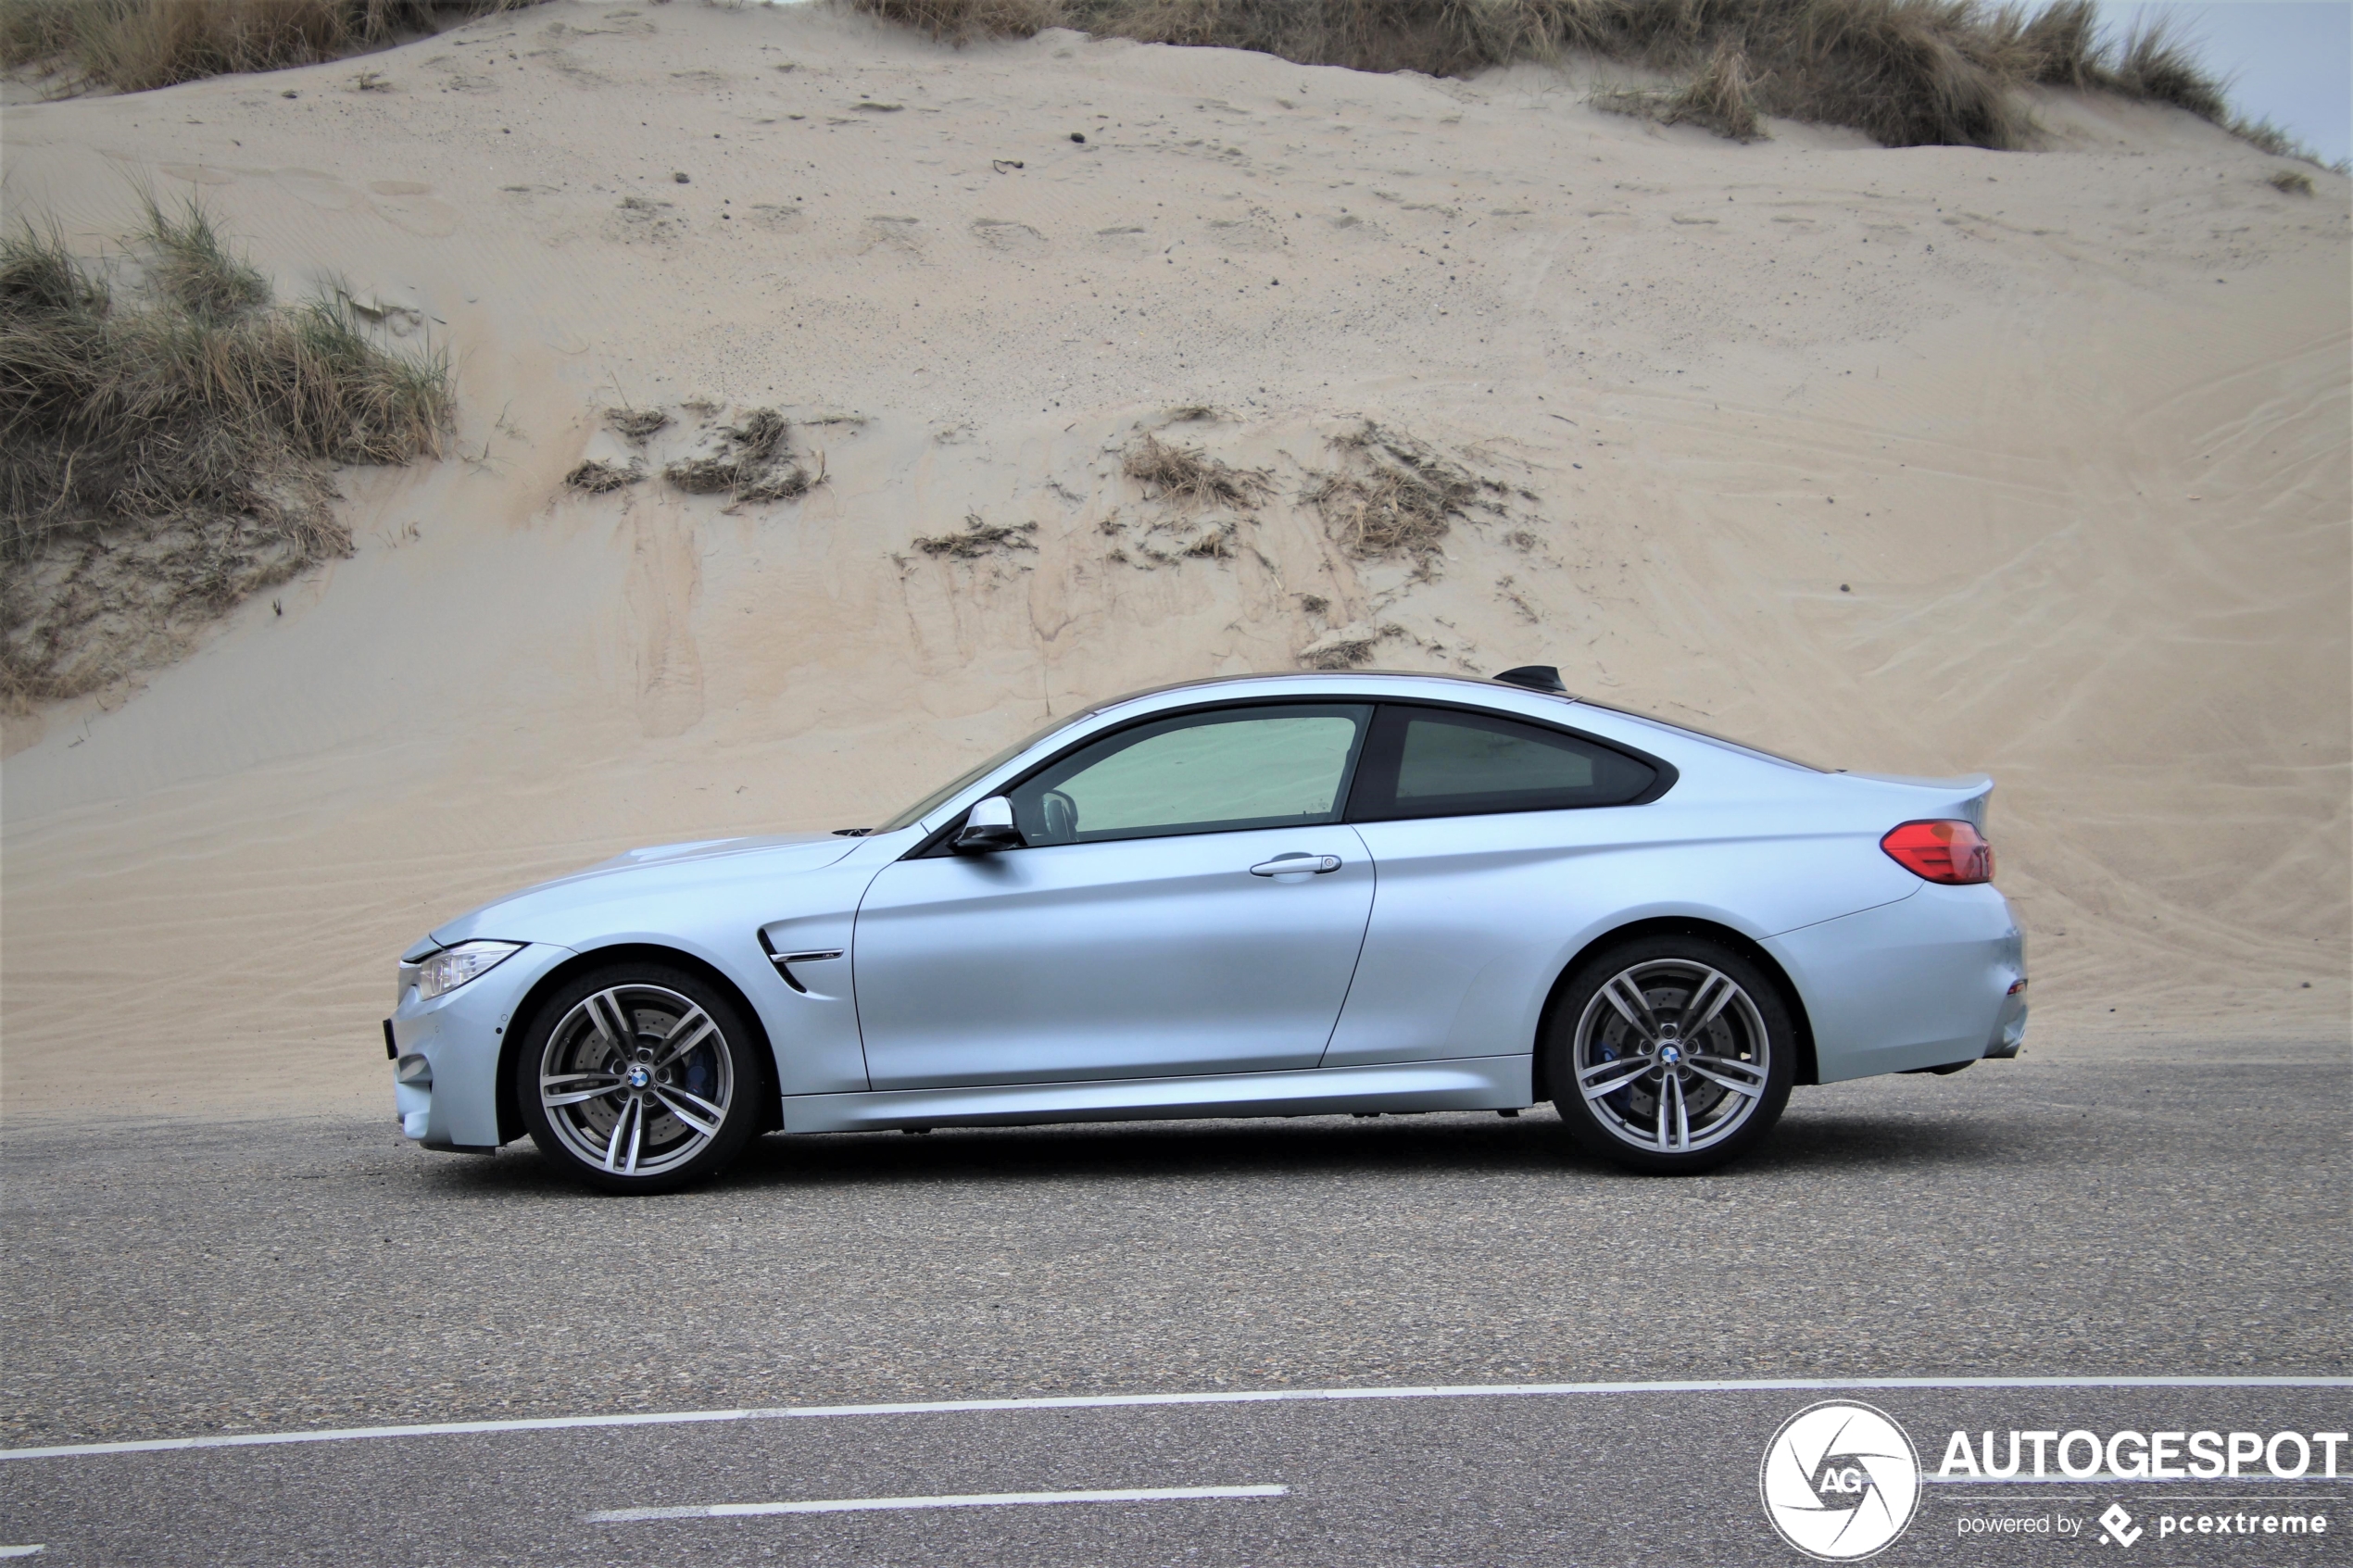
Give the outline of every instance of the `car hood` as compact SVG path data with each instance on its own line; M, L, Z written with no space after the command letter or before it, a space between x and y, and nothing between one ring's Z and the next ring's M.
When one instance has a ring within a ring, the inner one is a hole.
M573 916L586 908L661 897L688 882L734 873L737 868L711 863L736 860L761 879L819 870L837 862L858 847L859 839L825 834L795 834L706 840L635 848L587 868L492 900L433 930L431 939L441 947L472 939L560 941L569 934Z

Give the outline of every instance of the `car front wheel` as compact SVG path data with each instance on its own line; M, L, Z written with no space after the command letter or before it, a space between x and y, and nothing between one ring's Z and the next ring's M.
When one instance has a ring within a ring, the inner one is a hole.
M674 1189L716 1172L739 1153L756 1128L761 1075L750 1052L749 1031L729 1001L694 974L652 965L626 965L582 975L548 999L531 1023L516 1058L516 1095L531 1136L544 1154L575 1179L609 1193L650 1193Z
M1582 964L1566 984L1547 1023L1547 1077L1562 1121L1581 1148L1631 1170L1656 1174L1695 1174L1720 1165L1761 1142L1783 1110L1793 1076L1796 1033L1778 988L1757 964L1723 944L1697 935L1665 935L1622 944Z

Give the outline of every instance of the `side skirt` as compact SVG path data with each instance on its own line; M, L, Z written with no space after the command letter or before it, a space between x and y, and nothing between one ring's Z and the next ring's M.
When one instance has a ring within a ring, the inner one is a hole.
M1095 1121L1272 1116L1518 1109L1531 1105L1532 1057L1513 1055L1414 1063L1392 1063L1277 1073L792 1096L783 1098L784 1128L792 1134L961 1125L1014 1125Z

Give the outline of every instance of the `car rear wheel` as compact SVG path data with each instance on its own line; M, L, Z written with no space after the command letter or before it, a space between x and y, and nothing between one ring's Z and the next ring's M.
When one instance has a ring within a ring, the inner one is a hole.
M1780 991L1759 966L1727 946L1699 935L1662 935L1622 944L1582 964L1565 985L1549 1020L1545 1046L1548 1078L1561 1119L1581 1148L1631 1170L1658 1174L1695 1173L1715 1168L1753 1148L1768 1133L1786 1103L1794 1068L1795 1033Z
M549 998L529 1027L516 1060L516 1095L531 1135L544 1154L576 1180L609 1193L650 1193L674 1189L716 1172L739 1153L756 1127L761 1074L750 1053L749 1032L733 1005L695 975L659 966L627 964L583 975Z

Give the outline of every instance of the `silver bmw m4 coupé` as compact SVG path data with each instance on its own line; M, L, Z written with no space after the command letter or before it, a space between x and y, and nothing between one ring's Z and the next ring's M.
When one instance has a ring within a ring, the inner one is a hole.
M1642 1173L1697 1173L1755 1147L1798 1086L1894 1072L1947 1071L2019 1052L2026 1014L2021 936L1993 876L1983 822L1991 783L1825 772L1697 732L1567 696L1549 668L1483 680L1419 674L1299 673L1202 682L1130 696L1063 719L872 828L644 847L456 918L404 954L386 1040L402 1131L429 1148L485 1153L526 1133L560 1169L609 1192L667 1190L720 1169L756 1135L1131 1119L1503 1110L1550 1100L1579 1146Z

